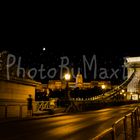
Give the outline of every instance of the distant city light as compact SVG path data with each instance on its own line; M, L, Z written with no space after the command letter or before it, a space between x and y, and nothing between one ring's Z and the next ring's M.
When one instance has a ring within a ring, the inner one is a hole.
M126 90L122 90L122 93L126 92L124 91Z

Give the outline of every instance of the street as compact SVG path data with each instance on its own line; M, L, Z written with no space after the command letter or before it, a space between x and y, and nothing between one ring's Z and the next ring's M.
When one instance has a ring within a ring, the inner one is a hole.
M0 124L0 139L3 140L87 140L92 138L104 130L112 126L112 125L115 121L129 112L133 110L135 105L127 105L123 106L117 107L112 107L104 109L79 113L56 117L49 118L36 120L24 121L5 123Z

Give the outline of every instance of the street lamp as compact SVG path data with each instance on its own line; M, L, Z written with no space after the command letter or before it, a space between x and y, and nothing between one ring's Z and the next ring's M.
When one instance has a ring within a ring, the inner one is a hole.
M106 85L102 85L101 88L104 89L106 88Z
M64 75L65 80L68 81L69 81L71 77L72 76L68 73Z
M104 90L106 89L106 85L102 84L104 85L101 85L102 90ZM103 91L103 92L104 92L105 91ZM104 93L103 94L104 96Z
M69 73L66 73L64 76L64 78L66 82L66 88L68 97L68 101L70 98L70 94L68 88L68 81L70 80L71 76Z
M71 76L69 73L66 73L64 76L64 78L66 82L66 89L68 89L68 81L70 80Z
M70 98L70 92L68 86L68 82L71 78L71 75L68 73L67 72L64 76L64 78L66 82L66 97L65 95L66 99L67 101L68 99L68 106L66 106L65 112L67 112L69 108L70 104L70 100L71 96Z
M102 90L103 90L107 89L106 88L106 85L102 84L104 85L101 85ZM103 95L104 97L104 91L103 92L102 96ZM102 99L103 100L104 100L103 96Z

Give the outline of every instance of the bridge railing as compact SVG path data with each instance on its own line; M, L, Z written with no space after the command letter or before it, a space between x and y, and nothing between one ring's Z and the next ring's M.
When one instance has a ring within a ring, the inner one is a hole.
M22 118L27 117L29 116L27 107L27 103L18 103L14 104L10 103L8 104L0 104L0 118L1 120L11 118ZM37 101L32 103L33 107L33 113L41 111L46 111L48 109L53 109L57 108L57 106L55 101L51 100L52 101Z
M116 87L113 89L103 94L103 96L97 99L94 100L100 100L107 99L111 97L116 95L116 93L117 95L119 91L120 91L128 85L131 81L135 75L136 70L134 68L134 71L131 76L120 85L117 87Z
M119 140L121 139L128 140L132 139L133 140L136 138L138 128L140 127L140 122L139 118L140 116L139 111L139 107L136 107L132 112L126 115L115 122L112 126L112 127L107 129L92 139L93 140Z

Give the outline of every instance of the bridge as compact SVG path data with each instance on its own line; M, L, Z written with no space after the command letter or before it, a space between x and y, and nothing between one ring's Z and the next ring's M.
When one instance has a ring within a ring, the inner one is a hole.
M104 94L101 98L100 96L98 99L95 100L101 100L103 99L108 100L112 98L114 96L118 94L120 94L121 91L127 89L126 95L128 100L131 99L131 97L130 99L131 94L137 94L139 97L140 91L140 57L126 57L125 59L125 63L124 63L127 68L127 74L128 72L127 76L128 75L126 80L120 85L116 87L110 91L105 93Z
M85 104L87 106L89 103L91 107L94 103L110 102L114 102L114 97L120 94L123 94L126 96L126 100L130 100L134 99L139 100L140 96L140 57L126 57L124 63L127 69L127 78L122 84L107 92L102 94L102 95L97 96L96 99L92 100L83 100L75 101L70 98L70 94L69 96L70 104L66 109L65 111L67 112L72 111L81 111L85 108ZM117 101L116 99L115 102ZM122 92L123 90L123 93ZM125 91L127 92L124 92Z
M68 89L68 99L69 105L66 107L65 112L74 112L83 111L94 108L96 106L100 104L114 102L137 100L139 100L140 98L140 57L125 57L124 60L124 64L127 69L127 77L125 81L121 84L114 88L109 91L102 94L93 99L85 100L79 98L79 100L74 100L74 99L70 97L70 92ZM37 102L37 110L42 108L43 110L46 105L48 109L49 107L49 102ZM115 97L121 94L126 97L125 98L117 99Z
M93 100L84 100L74 101L69 95L69 105L65 111L68 112L72 112L76 111L78 113L72 114L68 114L63 116L55 117L51 117L48 119L38 119L30 121L16 122L18 123L1 124L0 131L1 132L0 139L32 139L36 140L41 138L42 140L49 139L69 139L82 140L89 139L93 138L93 140L97 140L106 138L108 140L112 138L116 140L121 138L117 136L120 135L126 139L134 139L139 126L139 115L140 110L135 104L116 107L113 107L97 110L86 112L79 112L85 110L87 106L94 107L94 104L103 104L107 102L115 102L120 100L114 100L113 97L118 96L123 90L127 91L122 94L126 94L126 99L131 101L130 95L137 95L139 99L140 87L140 71L139 67L140 61L140 57L136 57L132 58L128 57L125 60L125 65L127 68L128 73L127 78L123 83L111 90L99 96ZM38 107L38 109L42 108L44 109L50 107L50 103L49 105L47 101L44 105L43 101ZM21 113L20 117L22 117L22 111ZM14 127L16 129L10 129ZM23 109L21 107L20 111ZM114 125L111 127L112 123ZM122 117L120 120L120 116ZM95 135L100 134L97 136Z
M81 99L77 100L72 100L74 99L70 97L70 93L68 91L69 105L66 107L65 112L70 112L83 111L87 109L84 107L91 106L89 107L93 106L93 109L96 105L96 103L101 103L112 102L123 101L124 99L115 99L119 94L123 94L125 97L125 100L139 100L140 96L140 57L126 57L124 62L125 66L127 69L127 78L122 84L107 92L100 95L95 98L85 100ZM0 91L1 97L1 101L4 97L4 100L2 106L4 103L8 105L10 103L4 102L6 99L11 100L11 96L13 102L13 96L15 101L16 98L16 102L18 101L20 105L19 104L18 110L20 110L22 102L25 102L25 104L24 106L26 105L26 99L28 95L28 94L32 94L32 97L35 98L34 92L35 90L35 86L38 85L39 85L39 83L32 81L27 80L25 81L22 80L21 82L16 78L13 79L15 80L10 79L13 81L7 81L2 77L3 80L0 81L2 83L6 82L5 87L3 86L1 86ZM50 108L54 106L52 105L54 101L49 102L49 101L38 101L34 102L34 111L44 110ZM21 84L20 86L17 86L16 83ZM13 90L14 88L13 87L15 84L15 90ZM13 93L10 92L12 89L13 91ZM22 100L24 101L21 102L21 99ZM26 92L23 91L27 90L26 91ZM25 107L23 107L23 108L27 108ZM5 84L0 84L3 85ZM20 93L21 90L21 95ZM8 93L7 91L8 89Z

